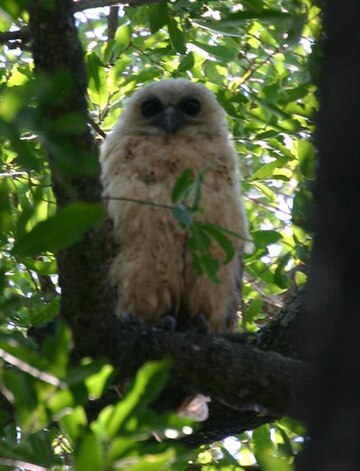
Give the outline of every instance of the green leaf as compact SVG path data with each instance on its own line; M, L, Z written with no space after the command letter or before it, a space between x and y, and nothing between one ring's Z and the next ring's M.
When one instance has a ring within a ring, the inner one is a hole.
M89 91L91 92L92 99L98 104L105 104L107 97L107 91L106 74L104 65L98 55L93 50L86 58ZM115 42L114 48L116 48L116 44Z
M4 10L15 19L18 20L18 18L21 14L22 12L27 6L29 0L2 0L1 4L1 8Z
M39 373L45 373L49 365L47 358L29 347L25 342L24 339L16 339L14 335L13 336L2 334L0 336L0 351L4 360L13 366L17 366L18 369L28 372L38 378Z
M300 169L301 173L307 178L311 180L314 180L316 176L317 164L316 149L310 141L306 140L301 140L297 142L298 148L298 154Z
M293 17L293 19L292 23L288 31L287 43L291 46L293 46L297 44L301 38L304 27L307 20L307 15L297 15Z
M168 19L168 29L170 37L171 43L175 50L181 54L185 54L186 50L186 41L184 32L179 29L177 22L174 18L169 16Z
M253 240L256 245L262 246L266 246L274 244L278 242L282 239L282 238L281 234L276 231L272 230L260 230L256 231L253 231L252 234Z
M107 63L116 60L128 47L130 43L131 39L131 33L130 29L128 25L121 25L117 30L114 38L108 44L105 50L104 55L104 61ZM100 86L101 84L99 78L101 77L97 77L94 82ZM101 61L99 62L95 61L95 67L101 67ZM106 79L105 74L102 78L103 82Z
M69 358L70 344L72 337L71 330L62 323L58 323L55 330L55 333L47 336L42 345L42 353L49 363L52 373L61 378L65 377L67 367Z
M219 261L214 258L211 252L211 239L200 223L194 222L190 229L190 234L187 241L187 247L190 248L192 256L192 267L199 276L206 274L213 283L217 284L221 283L217 275L220 265Z
M291 280L287 274L285 272L285 268L290 258L290 254L286 254L285 256L279 258L278 260L278 264L275 270L274 275L274 281L280 288L284 289L289 288L291 284Z
M5 181L0 181L0 235L5 235L10 228L12 219L11 216L10 194L7 182Z
M261 468L266 469L266 461L265 456L270 453L274 446L274 445L271 439L270 432L270 427L268 424L259 427L253 431L254 447L254 453L258 463L260 464Z
M150 28L151 33L153 34L160 30L164 26L168 23L169 16L168 13L167 2L163 1L150 6L149 18Z
M204 254L203 256L199 257L201 266L202 266L203 270L209 278L214 284L220 284L221 282L218 276L218 271L220 267L220 264L218 260L216 260L210 253L208 254Z
M125 428L127 421L139 414L156 398L167 382L170 364L170 360L148 362L139 370L133 383L119 404L111 409L111 415L108 408L103 411L103 430L107 437L111 438Z
M287 22L293 18L293 15L283 12L279 10L269 9L265 9L261 11L252 10L254 11L247 10L235 12L228 15L220 20L212 22L209 21L207 24L212 25L219 27L230 27L228 26L236 27L241 25L245 22L249 20L259 20L272 23L277 22Z
M187 167L177 179L175 183L174 187L172 191L171 199L173 203L176 203L187 198L192 188L195 179L193 170Z
M16 400L15 402L18 419L24 426L27 422L33 410L36 408L38 401L33 379L29 376L21 373L10 370L5 370L2 375L2 378L6 387Z
M178 72L184 73L185 72L193 68L194 64L194 56L193 52L189 52L191 53L185 55L181 60L178 67Z
M175 460L175 451L173 447L168 447L164 452L156 454L152 453L147 456L146 455L140 458L137 463L132 466L128 471L154 471L170 469L168 465ZM183 470L184 469L183 465L180 469ZM170 468L175 470L175 467Z
M33 313L31 319L31 323L32 327L37 327L43 325L48 322L52 321L58 314L60 310L60 297L56 297L50 301L37 311Z
M206 166L206 167L202 168L194 182L194 199L192 205L192 209L194 212L200 210L200 205L202 189L203 182L206 174L210 167Z
M235 50L231 48L231 49L221 45L216 46L210 45L197 41L193 41L193 44L211 56L225 62L233 60L235 58L236 52Z
M21 235L15 245L12 251L14 255L23 256L30 256L39 255L45 252L56 252L60 249L67 247L81 240L87 231L92 227L98 225L102 222L104 215L104 210L101 204L72 203L58 211L56 215L46 220L39 223L29 232Z
M262 183L258 182L254 182L253 184L255 188L256 188L264 194L271 202L275 202L276 200L276 195L269 187Z
M279 168L279 163L276 161L274 161L263 165L256 170L252 176L253 180L261 180L266 179L273 176L274 168L275 170L278 166Z
M212 224L206 223L201 224L202 229L210 235L220 246L224 250L226 258L225 259L224 264L228 263L235 257L236 253L235 247L233 243L230 238L225 235L221 227Z
M257 317L260 313L263 305L263 301L260 297L256 297L250 304L247 308L245 314L245 318L247 322L253 322Z
M296 194L293 201L292 215L292 219L293 223L303 228L307 231L311 231L311 218L313 207L313 194L304 188L299 191Z
M290 457L294 457L294 451L291 442L291 440L286 430L282 427L277 424L276 427L277 430L280 434L283 440L283 444L279 444L279 448L286 456Z
M75 448L74 461L74 471L86 471L90 470L95 471L103 471L104 469L102 448L97 436L91 431L87 430L84 434L78 441Z
M78 406L71 409L68 414L64 415L60 420L61 427L69 437L74 443L79 436L83 429L87 424L87 419L85 411L83 407Z
M58 269L57 264L55 260L49 261L28 259L23 261L24 265L29 269L34 271L39 274L44 275L53 275L58 273Z

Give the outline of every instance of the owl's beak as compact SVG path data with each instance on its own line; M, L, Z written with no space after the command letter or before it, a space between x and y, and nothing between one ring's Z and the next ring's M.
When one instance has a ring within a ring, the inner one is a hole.
M160 127L165 130L165 132L169 134L173 134L177 132L181 128L183 124L183 118L181 114L173 107L167 107L163 112L160 118L159 123Z

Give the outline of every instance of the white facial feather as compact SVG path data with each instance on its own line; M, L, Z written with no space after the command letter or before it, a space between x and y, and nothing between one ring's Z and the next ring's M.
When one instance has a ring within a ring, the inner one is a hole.
M114 131L122 135L140 134L143 135L165 134L165 131L157 126L151 126L148 120L143 117L141 111L141 105L147 100L155 98L159 100L165 108L171 106L176 106L183 100L187 98L194 98L198 100L201 106L201 110L197 116L193 117L189 124L178 131L178 135L196 135L201 134L226 137L228 133L227 128L227 124L224 111L217 101L215 95L200 83L194 83L184 79L169 79L151 83L136 92L128 101L119 121L116 126Z

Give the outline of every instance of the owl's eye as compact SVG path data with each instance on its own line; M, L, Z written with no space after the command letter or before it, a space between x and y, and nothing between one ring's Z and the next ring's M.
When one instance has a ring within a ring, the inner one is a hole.
M149 118L154 116L160 112L162 107L162 105L160 101L156 99L150 99L145 101L144 101L141 106L141 111L144 117L145 117Z
M196 99L194 98L190 98L185 100L181 103L181 107L183 111L187 114L191 116L195 116L196 115L200 112L201 106L200 102Z

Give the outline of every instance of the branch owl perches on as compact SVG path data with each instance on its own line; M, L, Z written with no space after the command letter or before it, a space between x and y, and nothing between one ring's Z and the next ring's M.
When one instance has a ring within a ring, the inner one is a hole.
M117 315L130 314L146 322L155 323L165 316L173 316L180 329L205 317L210 332L215 333L231 330L239 302L239 280L241 272L241 257L234 257L229 263L221 265L218 275L221 283L215 286L207 276L198 276L193 269L191 252L187 246L187 232L183 231L174 217L168 209L124 201L119 198L144 200L164 205L171 205L171 193L177 179L185 169L192 169L195 174L208 167L202 186L201 206L205 212L195 215L196 220L203 220L239 234L242 238L234 238L233 242L239 255L243 252L245 240L249 240L248 225L240 193L237 172L237 157L233 144L229 138L225 114L213 93L200 84L183 79L171 79L155 82L143 87L132 96L113 131L104 141L101 151L103 194L108 201L108 213L113 222L114 240L121 247L111 266L111 281L118 293ZM214 243L211 250L217 259L223 259L222 249Z

